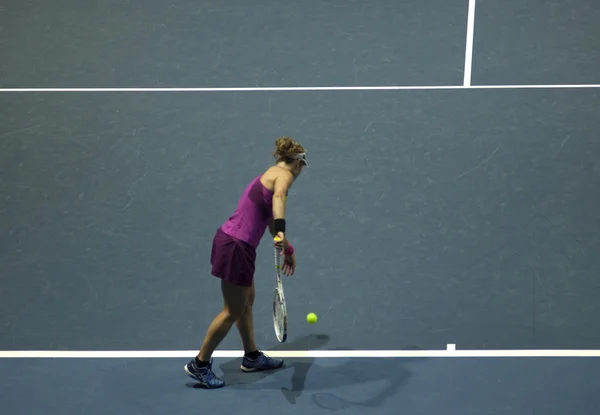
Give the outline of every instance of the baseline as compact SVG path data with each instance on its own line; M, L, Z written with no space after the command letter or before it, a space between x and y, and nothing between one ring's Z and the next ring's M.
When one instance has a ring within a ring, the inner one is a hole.
M273 357L282 358L423 358L429 357L444 358L480 358L485 357L494 358L505 357L520 358L543 357L600 357L600 350L546 350L542 349L536 350L457 350L449 346L446 350L264 350L265 353ZM153 358L188 358L197 354L197 350L149 350L131 351L127 350L85 351L16 350L15 350L13 351L0 351L0 359L36 358L45 359L75 359L80 358L87 359L106 358L110 359ZM223 350L214 352L213 358L235 358L244 356L242 350Z
M192 92L260 92L315 91L342 91L413 90L451 90L522 89L596 89L600 88L600 84L551 84L545 85L541 84L539 85L471 85L429 86L345 86L301 87L202 87L196 88L162 87L116 88L0 88L0 93L51 93L56 92L60 93L73 92Z

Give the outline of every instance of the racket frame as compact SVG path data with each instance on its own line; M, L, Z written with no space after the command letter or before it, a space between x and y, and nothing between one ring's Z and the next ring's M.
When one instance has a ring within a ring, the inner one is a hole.
M280 343L284 343L287 339L287 310L281 274L281 256L276 247L274 249L274 255L276 275L276 286L274 290L273 305L273 318L274 328L277 339ZM280 320L282 324L280 329Z

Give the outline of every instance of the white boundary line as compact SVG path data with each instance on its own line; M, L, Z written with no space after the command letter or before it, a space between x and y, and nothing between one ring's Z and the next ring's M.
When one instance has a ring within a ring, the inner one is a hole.
M508 357L517 358L540 357L600 357L600 350L456 350L449 346L447 350L429 350L425 351L413 350L323 350L297 351L286 351L278 350L264 351L270 356L280 358L426 358L438 357L443 358L491 358ZM146 351L50 351L36 350L26 351L20 350L18 351L0 351L0 359L38 358L47 359L106 358L111 359L130 358L189 358L197 355L197 350L154 351L150 350ZM216 358L237 358L243 356L243 351L216 351L212 356Z
M263 92L314 91L380 91L385 90L389 91L400 90L470 90L505 89L596 89L600 88L600 84L558 84L554 85L549 84L545 85L482 85L426 86L363 86L297 87L217 87L195 88L105 88L0 88L0 93L30 93L34 92L45 93L95 92L103 92L107 93L112 92Z
M464 74L464 86L470 86L471 84L472 61L473 51L474 25L475 15L475 8L476 0L469 0L468 13L467 31L466 42L465 61Z

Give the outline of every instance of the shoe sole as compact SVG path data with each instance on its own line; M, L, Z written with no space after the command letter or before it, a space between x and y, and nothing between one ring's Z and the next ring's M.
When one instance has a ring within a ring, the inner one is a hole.
M267 371L276 370L282 368L284 364L283 360L279 365L273 367L261 369L251 368L246 367L242 365L240 367L243 372L249 373L263 371Z
M206 389L216 389L224 387L225 385L224 383L220 385L214 386L215 385L210 385L206 383L199 380L198 379L195 375L190 372L187 366L188 365L184 365L184 370L188 376L195 380L200 386Z

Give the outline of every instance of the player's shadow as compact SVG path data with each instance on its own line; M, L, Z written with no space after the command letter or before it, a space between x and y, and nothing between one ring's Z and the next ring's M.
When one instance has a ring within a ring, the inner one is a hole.
M424 360L424 358L396 359L356 359L352 358L328 359L328 363L341 363L333 366L314 365L315 358L288 358L283 369L271 372L245 373L240 372L241 359L235 359L220 366L224 373L224 379L229 387L243 389L279 389L290 404L294 404L307 391L307 375L312 371L311 381L309 390L313 391L312 400L315 405L330 411L342 410L352 406L369 407L380 406L384 401L393 396L407 383L412 373L406 368L407 364ZM330 340L329 335L312 335L278 346L273 350L312 350L325 346ZM348 388L352 391L356 385L360 389L352 394L353 399L346 399L323 390L335 388ZM383 382L384 386L374 393L368 393L366 389L372 389L372 384L379 384ZM287 369L293 369L289 387L280 386L286 383ZM264 380L271 376L276 376L274 380L265 382ZM358 398L366 394L371 396L364 399ZM341 347L327 350L345 350ZM418 350L414 346L407 349Z

